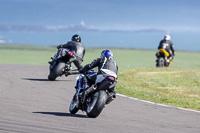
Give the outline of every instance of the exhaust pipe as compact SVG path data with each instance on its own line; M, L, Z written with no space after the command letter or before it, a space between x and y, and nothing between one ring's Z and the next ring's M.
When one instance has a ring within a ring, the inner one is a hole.
M84 103L87 96L96 90L97 86L98 85L92 85L92 86L88 88L85 92L84 96L83 97L83 101L82 102Z
M86 95L90 94L91 93L95 90L96 90L97 86L97 85L92 85L92 86L88 88L85 92Z
M106 100L106 104L108 104L113 101L116 97L116 94L115 93L111 93L108 97L107 102Z

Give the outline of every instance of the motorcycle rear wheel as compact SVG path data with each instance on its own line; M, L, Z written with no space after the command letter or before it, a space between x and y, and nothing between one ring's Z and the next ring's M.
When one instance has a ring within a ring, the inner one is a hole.
M157 63L156 66L159 67L164 67L165 66L165 62L164 58L161 57L157 59Z
M58 63L52 71L50 71L50 73L48 77L48 78L50 81L54 81L56 78L62 74L63 70L65 67L65 63L62 61Z
M96 93L92 96L92 100L88 105L86 111L88 117L90 117L94 118L98 117L101 112L103 109L106 103L107 99L107 97L108 97L106 92L102 90L100 91L94 92Z

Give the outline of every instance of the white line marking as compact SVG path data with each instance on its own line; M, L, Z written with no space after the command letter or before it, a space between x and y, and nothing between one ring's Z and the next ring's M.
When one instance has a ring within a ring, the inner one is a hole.
M172 108L178 109L181 110L189 111L193 112L200 113L200 111L189 109L179 107L167 105L154 102L144 100L137 98L132 97L117 93L117 95L123 97L128 98L134 100L143 102L156 105L161 106Z

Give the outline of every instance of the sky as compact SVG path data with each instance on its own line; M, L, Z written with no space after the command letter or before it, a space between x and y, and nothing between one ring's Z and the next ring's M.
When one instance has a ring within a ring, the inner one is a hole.
M151 38L154 37L156 38L158 42L162 39L165 34L170 34L174 38L176 43L181 43L185 46L187 41L187 37L193 41L195 49L198 48L200 41L200 22L200 0L74 0L76 1L68 0L0 0L0 27L3 27L13 25L40 26L44 26L55 29L76 27L71 31L65 34L67 36L77 32L87 39L90 39L90 34L94 40L99 40L95 38L94 34L99 37L108 39L107 44L109 41L109 35L113 33L110 37L110 44L118 42L113 40L121 39L121 42L130 43L126 46L131 45L131 42L126 41L126 36L121 34L127 34L127 37L131 40L136 40L137 44L141 41L144 45L149 41L143 41L146 36L152 44L157 42ZM16 42L11 38L15 38L13 31L1 31L0 29L0 43L4 40L9 42L9 36L12 43L20 43L20 41L15 39ZM90 29L98 30L98 33L88 33L87 30L92 30ZM83 32L76 28L81 27L87 29ZM14 29L14 32L21 34L20 30L16 31ZM89 40L85 41L89 45L91 45ZM100 40L100 43L106 43ZM35 44L40 42L31 42ZM131 33L133 34L133 38L131 37ZM185 40L182 43L180 40ZM62 36L64 33L58 35ZM106 32L105 36L102 35ZM46 34L43 34L45 38ZM65 40L69 38L65 37ZM58 38L54 39L58 41ZM43 41L45 44L45 40L41 40ZM63 37L61 40L64 41Z

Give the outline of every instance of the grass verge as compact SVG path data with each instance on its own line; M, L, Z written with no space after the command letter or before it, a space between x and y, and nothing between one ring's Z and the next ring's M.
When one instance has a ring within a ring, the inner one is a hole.
M117 89L116 89L118 93L124 94L132 97L136 97L142 99L159 103L186 108L198 110L200 110L200 68L192 69L186 68L182 69L172 68L136 68L134 69L128 69L122 70L119 72L119 76Z

